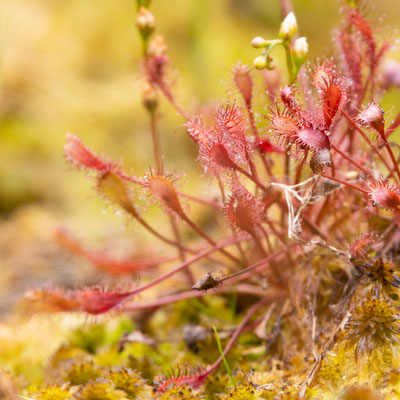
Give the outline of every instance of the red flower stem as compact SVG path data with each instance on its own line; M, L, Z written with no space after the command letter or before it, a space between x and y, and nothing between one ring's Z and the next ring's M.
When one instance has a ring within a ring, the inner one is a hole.
M223 355L219 357L215 363L201 376L205 378L210 375L214 370L218 368L223 361L223 359L228 353L233 346L239 336L244 329L246 325L255 312L257 312L260 308L274 300L280 296L274 295L276 296L266 297L251 306L244 317L241 322L232 335L230 339L223 352Z
M248 273L262 266L276 258L278 256L282 254L282 250L278 250L273 253L270 254L264 258L252 265L246 268L227 276L222 279L223 282L242 275L244 274L248 275ZM294 247L295 244L290 245Z
M166 237L158 232L153 228L144 220L139 216L135 216L135 217L139 223L153 235L159 239L160 240L183 251L185 251L192 254L197 254L200 253L196 250L191 249L176 241L174 241ZM221 263L218 261L210 257L206 257L208 258L212 261L214 262Z
M224 186L222 180L220 176L217 176L217 179L219 187L221 193L221 197L224 204L226 202L226 198ZM239 242L235 244L235 245L242 259L243 264L246 265L247 263L247 258L240 242ZM236 239L237 235L234 228L231 225L231 230L234 237L235 237Z
M261 224L260 227L261 231L262 231L267 243L268 250L270 253L274 250L273 249L271 242L269 238L269 234Z
M211 294L215 295L216 294L232 293L232 292L251 295L261 297L265 297L265 291L261 290L253 285L245 284L240 284L233 287L229 286L224 287L216 288L212 291L200 291L194 290L177 293L162 297L155 300L151 300L138 303L131 304L124 307L121 311L138 311L151 309L170 304L180 301L192 298L200 297Z
M205 199L200 198L189 194L178 192L178 195L181 197L186 198L192 201L212 207L216 209L220 209L222 208L222 204L221 204L216 201L212 201Z
M386 160L382 155L378 148L374 145L368 137L363 131L352 119L348 114L346 111L342 110L341 112L342 114L353 127L356 131L360 133L366 141L378 156L384 164L388 170L389 172L389 176L392 176L392 169L391 167Z
M395 169L397 174L399 177L400 179L400 172L399 167L392 150L386 138L385 133L381 134L383 135L380 135L388 152Z
M315 219L315 224L318 225L319 225L322 219L329 210L330 196L332 194L330 194L325 197L323 204L320 209Z
M157 117L155 111L149 111L151 131L153 147L153 152L154 160L156 167L157 171L162 171L162 163L160 147L160 140L157 128ZM179 244L178 249L179 255L182 262L186 261L185 260L185 253L183 248L181 244L181 240L178 228L174 219L174 217L170 215L169 217L175 239L175 242ZM184 269L190 283L194 284L195 281L190 269Z
M326 174L321 174L321 176L326 178L332 180L349 187L360 192L365 193L363 194L368 194L368 191L350 183L342 180L338 178L330 176L324 175Z
M285 152L284 165L284 180L286 184L289 184L290 182L290 153L292 145L290 145L287 147L287 151Z
M182 217L187 224L196 232L201 236L209 243L213 246L217 246L217 243L211 238L196 224L188 217L185 215L186 216L182 216ZM220 249L220 252L230 259L232 261L235 263L239 264L241 263L239 259L232 255L224 249Z
M162 163L160 147L160 140L157 128L157 119L156 112L154 111L149 111L152 140L153 146L153 155L156 168L157 171L161 171L162 167Z
M259 188L263 190L263 191L267 189L259 180L258 178L252 175L242 168L238 166L236 166L236 170L254 182Z
M253 134L256 138L258 137L258 133L254 118L253 111L251 105L251 103L246 102L246 107L250 122L251 127Z
M310 221L307 217L303 216L303 221L306 226L310 232L319 236L325 241L329 240L328 239L326 235L322 232L318 228L314 223Z
M293 8L291 0L279 0L279 2L281 10L282 19L284 19L289 12L293 11Z
M235 245L241 257L243 265L247 265L248 264L248 260L245 252L240 242L236 243ZM233 237L237 238L238 237L237 233L233 227L231 225L231 229Z
M174 236L177 243L181 244L181 239L179 230L175 220L173 216L169 214L169 217ZM184 270L189 282L193 285L196 281L193 276L189 268L188 268ZM181 246L178 247L179 257L183 263L186 259L185 253Z
M388 138L397 128L400 124L400 112L399 112L386 131L386 138Z
M118 170L116 171L115 171L118 176L123 179L130 182L142 185L145 183L143 181L132 176L130 176L124 173L123 171Z
M224 204L226 202L226 198L224 186L222 181L221 176L218 175L217 178L218 183L221 194L221 197Z
M368 176L373 180L375 179L372 174L365 169L357 162L355 160L348 156L340 150L340 149L333 145L331 145L331 148L334 150L344 158L355 166L359 169L366 175Z
M187 120L189 120L189 115L177 104L175 99L172 95L168 89L166 89L163 85L159 86L159 87L161 91L171 104L176 110L179 114Z
M191 259L187 260L165 274L159 277L153 281L149 283L130 292L130 298L152 287L157 285L167 279L186 268L190 265L204 258L210 254L217 251L221 251L225 247L230 246L238 241L247 240L242 238L238 239L234 239L230 239L215 245L214 247L205 250L199 253Z
M258 180L258 176L255 164L248 151L246 151L246 156L250 169L251 175L257 180ZM256 189L258 187L257 183L256 185Z
M267 255L267 254L262 243L260 239L254 231L251 235L256 246L256 247L260 252L263 257L266 257Z
M295 186L296 185L300 183L301 176L301 173L307 159L308 153L308 149L306 149L304 153L304 155L298 166L296 170L295 182Z
M143 218L139 216L135 216L136 220L146 229L153 235L159 239L160 240L168 244L179 248L186 251L190 251L190 250L181 244L166 237L158 232L147 223Z
M249 102L245 101L248 115L250 122L251 128L254 136L257 138L258 136L257 128L255 123L252 109L251 104L251 102ZM251 172L253 176L257 178L257 173L255 165L253 161L248 152L246 152L246 156L248 160L250 167Z
M271 182L275 181L272 171L269 164L269 160L265 157L268 156L260 151L260 153L261 159L263 163L267 173L269 177Z
M255 138L258 138L258 132L253 113L251 103L247 102L246 103L246 107L250 122L251 129L253 134ZM265 155L261 149L259 147L258 151L268 175L272 181L272 179L273 175L271 170L265 157Z
M287 246L285 240L285 235L279 232L274 226L272 222L272 220L271 222L267 216L265 218L265 222L266 222L268 226L275 235L279 240L282 243L286 246Z

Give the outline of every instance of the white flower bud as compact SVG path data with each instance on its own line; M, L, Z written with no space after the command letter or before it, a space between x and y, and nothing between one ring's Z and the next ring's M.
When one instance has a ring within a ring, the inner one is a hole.
M138 12L136 22L137 27L142 31L147 33L148 34L152 32L155 28L155 19L153 15L144 7L141 7Z
M305 59L308 53L308 45L307 38L305 37L299 37L301 38L296 39L292 47L292 52L293 60L297 69L298 70L299 70Z
M301 37L297 39L296 39L293 45L293 52L296 56L304 58L307 55L308 51L308 45L307 38L305 37Z
M256 37L251 40L251 45L255 48L261 48L266 46L267 45L267 41L263 38L259 36Z
M255 58L253 63L254 63L255 68L259 69L263 69L266 68L267 64L266 57L261 55Z
M280 38L287 41L291 40L297 32L298 28L296 18L293 12L290 12L285 18L281 24L279 35Z

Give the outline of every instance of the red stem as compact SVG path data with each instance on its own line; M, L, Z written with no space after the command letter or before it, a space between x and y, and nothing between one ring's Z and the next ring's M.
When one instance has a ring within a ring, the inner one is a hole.
M192 298L201 297L205 295L211 294L228 293L234 292L253 295L255 296L264 297L266 293L253 285L245 284L240 284L233 287L229 286L225 287L216 288L212 291L200 291L194 290L177 293L166 296L153 300L128 305L123 308L123 311L137 311L150 309L157 308L161 306Z
M352 119L346 111L342 110L341 113L354 128L357 132L359 132L374 151L385 165L389 172L389 176L393 176L391 167L386 160L382 155L378 148L376 147L364 132Z
M215 246L217 245L215 241L211 238L197 225L188 217L185 214L184 218L185 222L196 232L212 245ZM225 250L221 249L220 248L220 252L230 259L232 261L240 264L240 260L235 257Z
M223 242L219 244L216 244L213 248L202 251L192 258L188 260L151 282L143 286L138 288L131 291L129 297L125 300L127 300L140 293L152 287L157 285L167 279L174 275L180 271L186 268L190 265L204 258L210 254L214 252L218 251L237 242L243 240L247 239L239 238L241 239L230 239Z
M204 373L202 377L206 378L208 376L222 363L224 358L228 353L233 346L239 336L244 329L246 325L255 312L256 312L263 306L269 303L274 300L276 296L272 297L266 297L251 306L244 317L241 322L232 335L221 356L217 359L215 363Z
M247 177L255 183L259 188L263 190L263 191L267 189L259 180L258 178L252 175L242 168L238 166L236 166L236 170Z
M333 145L331 145L332 149L334 150L344 158L362 171L365 175L369 176L373 181L374 179L374 178L372 174L365 169L357 162L355 160L348 156L340 150L340 149Z
M350 184L352 183L347 182L335 177L324 175L326 174L321 174L321 176L326 178L332 180L349 187L365 194L368 194L368 191L357 186Z

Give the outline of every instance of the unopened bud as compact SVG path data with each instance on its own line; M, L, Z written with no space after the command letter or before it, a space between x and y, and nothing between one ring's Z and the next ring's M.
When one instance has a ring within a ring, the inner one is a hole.
M140 8L138 12L136 21L136 25L142 34L143 35L147 37L151 34L155 28L155 19L153 15L144 7L140 7Z
M156 88L149 84L145 84L145 85L142 90L141 96L142 104L149 112L153 112L157 109L158 103L158 97Z
M297 32L298 28L296 18L293 12L290 12L285 18L281 24L279 34L279 36L282 40L289 41L294 37Z
M158 35L151 41L148 52L150 56L151 55L156 56L160 55L164 55L167 53L167 49L168 49L164 39L162 35Z
M259 69L263 69L267 67L267 61L265 56L262 55L257 57L254 60L254 64L255 68Z
M255 48L261 48L265 47L268 43L265 39L259 36L256 37L251 40L251 45Z
M296 39L294 43L292 48L292 52L293 60L297 69L299 70L305 59L308 53L308 45L307 38L305 37L299 37L301 38Z

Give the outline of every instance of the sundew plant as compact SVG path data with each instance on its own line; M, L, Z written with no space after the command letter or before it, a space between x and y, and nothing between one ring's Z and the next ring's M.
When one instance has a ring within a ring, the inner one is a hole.
M34 313L87 314L88 323L51 356L39 386L21 381L17 373L4 375L5 396L33 399L247 399L398 399L400 395L400 230L400 174L398 145L390 139L400 123L400 113L389 116L380 104L384 92L399 82L400 64L385 59L391 45L368 18L368 4L362 1L348 0L340 4L340 20L334 32L335 57L307 60L308 44L289 2L281 1L286 15L274 38L248 38L256 57L251 65L239 62L232 67L232 91L217 107L192 109L182 103L173 81L172 64L164 38L156 32L156 21L150 10L150 1L138 0L136 25L144 51L139 67L142 78L141 102L148 121L153 147L153 164L142 177L103 154L103 149L91 149L75 134L67 133L64 151L66 162L86 174L98 195L152 235L149 260L116 259L99 250L90 249L65 228L56 231L56 239L64 247L109 274L121 276L127 284L116 287L78 287L71 289L51 286L27 292L20 306ZM180 116L186 136L199 148L195 162L202 167L202 179L209 181L210 191L193 194L184 193L180 181L184 171L170 172L160 144L160 119L160 103L169 102ZM157 205L170 221L172 235L167 235L147 214L142 202ZM191 204L201 207L211 224L199 220L191 212ZM120 321L115 340L103 340L114 320ZM280 65L274 58L279 50L287 57ZM170 247L170 253L157 252L158 243ZM143 281L136 278L151 270Z

